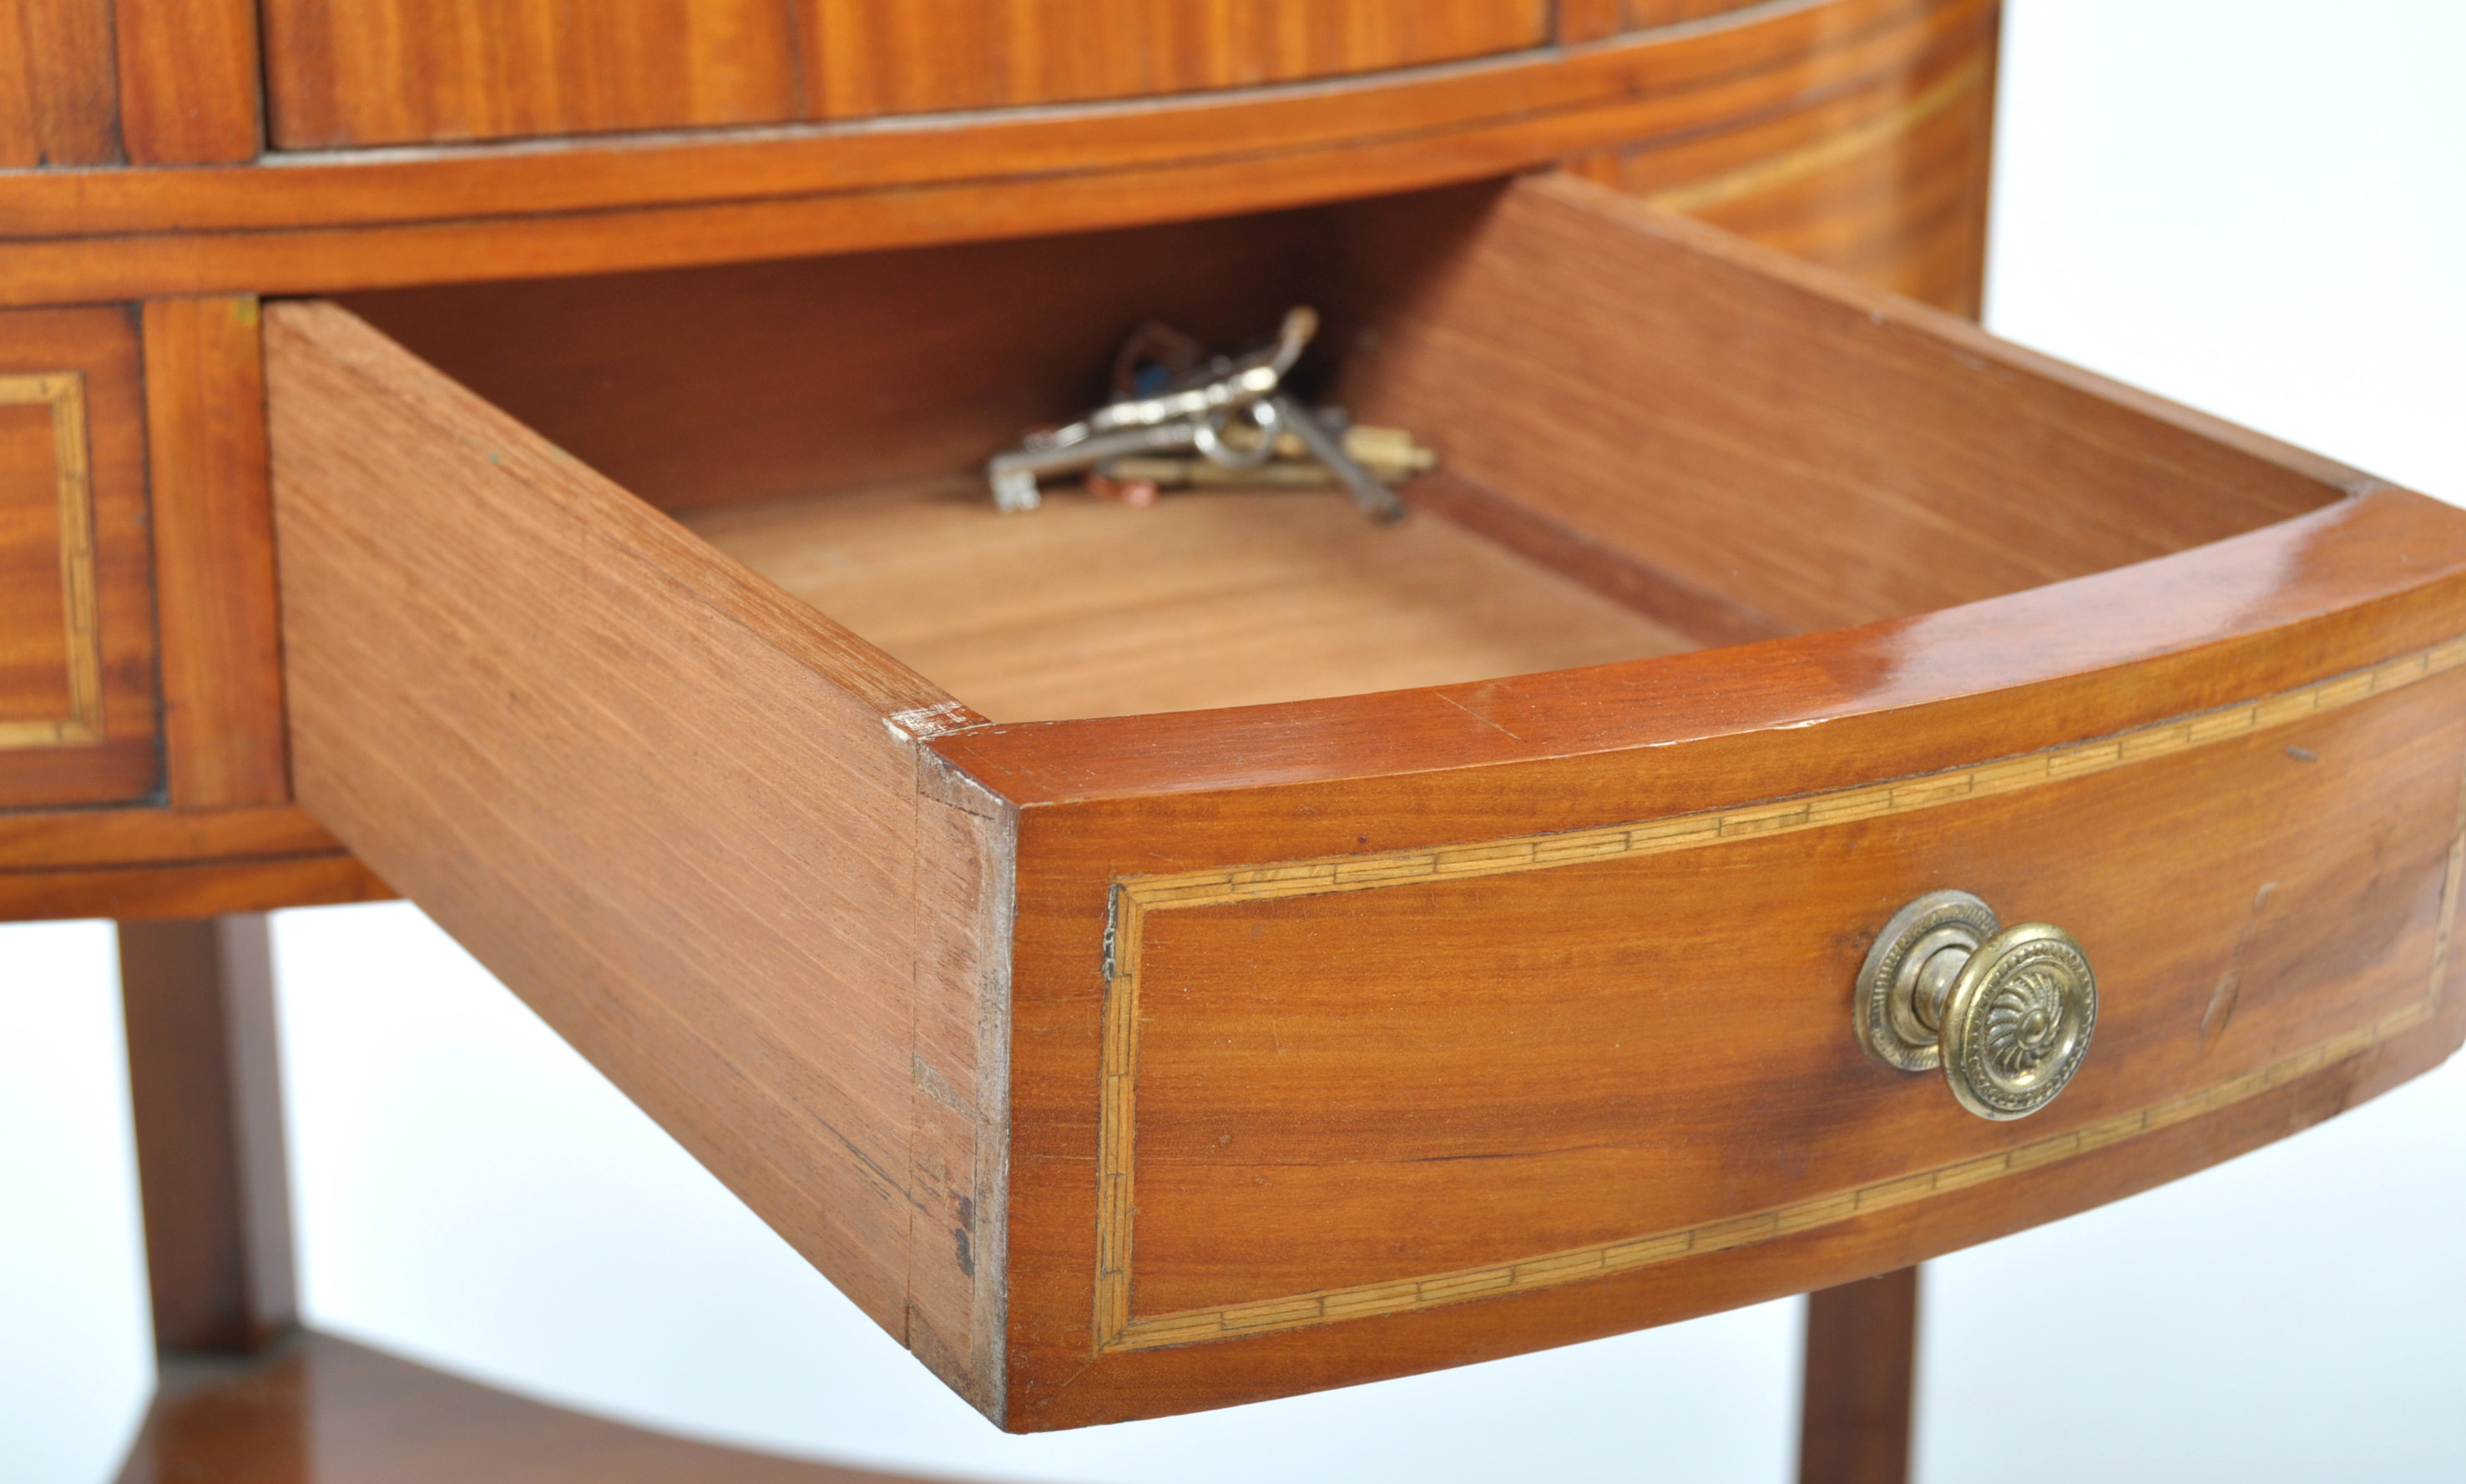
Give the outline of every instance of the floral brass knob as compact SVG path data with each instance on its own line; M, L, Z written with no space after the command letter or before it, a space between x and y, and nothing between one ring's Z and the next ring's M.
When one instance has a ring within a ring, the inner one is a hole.
M2021 1118L2046 1106L2073 1077L2089 1046L2096 1019L2096 978L2078 943L2064 930L2041 922L2004 927L1984 901L1968 892L1939 889L1907 903L1885 926L1868 954L1858 980L1853 1024L1861 1045L1877 1061L1905 1072L1942 1068L1954 1097L1969 1112L1996 1121Z

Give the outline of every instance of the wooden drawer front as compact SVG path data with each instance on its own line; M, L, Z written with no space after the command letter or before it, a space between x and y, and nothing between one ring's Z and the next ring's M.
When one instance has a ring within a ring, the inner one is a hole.
M2466 747L2466 641L2364 676L2135 731L2096 745L1712 813L1439 848L1127 879L1115 888L1114 976L1106 1004L1095 1342L1105 1351L1183 1344L1433 1308L1757 1244L2112 1148L2370 1050L2436 1010ZM2039 1116L1993 1124L1958 1108L1938 1075L1904 1076L1870 1062L1850 1035L1846 996L1872 933L1904 900L1948 885L1975 890L2006 914L2071 927L2100 975L2094 1053L2072 1087Z
M265 0L264 27L271 131L276 147L292 149L779 122L796 117L796 64L790 10L779 0L596 0L579 5L553 0L503 0L477 6L439 0Z
M974 0L726 0L722 3L563 5L527 0L476 10L432 0L267 0L266 28L273 130L278 148L306 148L736 124L1040 104L1218 89L1424 65L1546 44L1550 8L1541 0L1459 0L1444 5L1371 0L1302 9L1256 3L1239 5L988 6Z
M110 801L141 797L156 788L159 773L154 722L154 651L147 561L145 455L137 333L128 313L114 308L0 313L0 808Z
M993 7L970 0L808 0L806 9L821 56L824 117L847 117L1037 104L1242 87L1452 61L1544 45L1551 36L1551 6L1538 0L1352 0L1303 7L1252 3L1226 6L1184 0L1088 8L1057 1Z
M1579 181L1550 177L1184 227L637 279L374 296L362 304L446 370L331 304L270 308L265 351L294 777L301 802L387 881L421 904L939 1376L1009 1428L1046 1429L1222 1405L1564 1343L1869 1275L2117 1198L2287 1135L2438 1063L2466 1031L2445 970L2466 773L2466 514L2001 344L1966 326ZM1322 383L1364 419L1425 432L1446 461L1387 541L1329 496L1184 493L1139 511L1061 491L1035 515L994 515L974 468L1073 372L1149 315L1234 334L1299 301L1320 304L1346 366ZM1994 1124L1963 1113L1940 1076L1881 1069L1852 1035L1850 986L1872 937L1905 900L1949 887L2078 935L2105 988L2087 1065L2048 1111ZM535 407L553 443L445 372ZM983 368L1044 368L1042 392L1006 392ZM1561 647L1485 651L1482 625Z

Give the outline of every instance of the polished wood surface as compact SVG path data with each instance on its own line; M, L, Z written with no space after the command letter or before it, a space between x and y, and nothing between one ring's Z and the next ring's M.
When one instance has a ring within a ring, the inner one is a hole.
M267 858L336 853L343 848L330 833L295 805L203 811L38 810L0 812L0 855L12 869L67 867L82 865L145 866L213 857ZM70 824L84 826L72 835Z
M132 316L116 308L31 311L0 315L0 568L10 578L0 590L0 808L97 803L139 798L155 790L160 778L139 341Z
M1557 7L1557 37L1563 43L1598 40L1625 31L1645 30L1710 17L1747 8L1757 0L1560 0Z
M1430 64L1538 46L1549 40L1549 8L1539 0L1455 0L1438 5L1365 0L1304 10L1260 3L1210 7L1179 0L1087 7L876 0L724 0L718 4L556 6L533 1L482 11L435 0L267 0L269 92L278 147L306 149L698 127L1023 106L1252 86Z
M22 748L94 741L101 733L100 633L95 612L90 483L82 387L75 372L52 372L0 381L0 567L9 578L0 591L0 745Z
M121 923L119 953L155 1341L166 1351L253 1351L288 1329L297 1315L292 1235L280 1095L271 942L263 915L234 916Z
M119 1477L121 1484L397 1484L417 1480L455 1480L461 1484L898 1484L913 1478L783 1459L673 1437L521 1398L343 1339L302 1332L263 1357L241 1361L181 1358L165 1364L164 1383Z
M1901 1484L1909 1477L1920 1270L1906 1268L1808 1295L1799 1467L1800 1484Z
M330 851L303 856L230 858L202 856L177 863L146 866L88 866L0 871L0 921L107 916L124 919L180 917L392 899L396 893L365 865L346 852Z
M997 512L980 479L700 513L688 526L705 540L943 686L974 711L1003 722L1192 709L1437 685L1674 652L1694 646L1668 629L1443 520L1374 525L1339 492L1231 490L1174 494L1144 509L1060 490L1030 515Z
M2372 677L2374 705L2318 721L2323 697L2262 702L2303 722L2211 713L2169 753L2179 722L2098 745L2132 761L2103 766L2090 748L1721 813L1395 853L1255 862L1230 872L1124 875L1112 907L1102 1129L1130 1131L1099 1153L1099 1248L1125 1250L1112 1322L1100 1261L1097 1345L1109 1352L1305 1328L1546 1287L1843 1224L1890 1203L1984 1183L2137 1139L2180 1097L2198 1108L2254 1091L2431 1022L2465 740L2466 677L2445 670L2393 693L2420 659ZM2010 1126L1970 1117L1933 1084L1870 1066L1839 1014L1867 941L1898 904L1950 881L2001 904L2007 916L2072 925L2108 979L2096 1062L2048 1113ZM2223 976L2243 986L2232 1037L2206 1024ZM2235 858L2265 862L2252 875L2197 867Z
M1178 101L993 112L958 130L937 123L822 124L512 149L381 151L262 167L109 171L70 178L37 170L0 175L0 301L19 303L233 292L288 293L762 259L1196 217L1496 175L1606 144L1687 137L1707 125L1900 74L1948 48L1968 48L1996 11L1991 0L1827 0L1805 7L1754 9L1715 25L1689 25L1567 52L1525 52L1494 64L1376 73L1345 84L1194 94Z
M1508 551L1517 552L1694 641L1708 647L1777 637L1791 631L1768 617L1685 582L1633 555L1603 545L1592 536L1443 468L1412 480L1403 491L1413 509L1431 511Z
M1259 334L1312 288L1306 272L1323 226L1316 214L1291 212L1217 221L661 272L426 288L350 296L344 304L407 348L636 494L668 509L789 499L968 474L1029 427L1065 421L1104 395L1106 371L1124 332L1152 317L1229 348Z
M821 88L816 117L837 118L1054 103L1264 85L1445 62L1544 45L1551 37L1551 7L1542 0L1356 0L1304 7L1266 0L1118 0L1095 7L1052 0L999 6L970 0L798 0L800 34L813 38Z
M1839 280L1576 179L1541 177L1501 193L1440 194L1397 210L1354 209L1347 252L1379 339L1349 355L1336 395L1366 422L1449 430L1439 445L1452 473L1519 497L1542 513L1794 631L1831 628L1969 601L2163 555L2311 509L2343 492L2316 467L2284 464L2191 414L2148 415L2155 405L1883 293L1841 293Z
M877 1321L981 1408L1000 1415L999 1321L1008 1271L1003 1233L1009 810L918 748L918 736L978 720L935 686L759 579L335 307L309 304L268 310L266 348L295 782L301 801L393 886L406 890Z
M1583 176L1946 310L1976 317L1982 306L1998 33L1991 23L1971 32L1907 69L1686 138L1590 150L1569 162Z
M120 81L119 130L127 159L137 165L188 166L247 162L260 149L259 14L254 0L112 0L111 11Z
M144 307L153 542L168 797L175 809L213 809L282 803L289 798L284 740L258 304L252 298L156 301Z
M774 123L796 117L800 57L790 8L778 0L587 0L579 4L534 0L263 0L267 91L274 144L296 149Z
M110 164L122 158L116 126L118 102L110 7L88 0L0 0L0 169Z

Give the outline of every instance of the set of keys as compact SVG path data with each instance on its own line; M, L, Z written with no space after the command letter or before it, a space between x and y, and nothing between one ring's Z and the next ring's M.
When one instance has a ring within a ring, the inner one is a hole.
M1248 470L1266 465L1287 435L1334 475L1364 514L1385 523L1402 518L1406 508L1397 494L1347 452L1338 432L1283 390L1283 382L1319 326L1314 309L1298 305L1286 313L1272 341L1240 357L1201 357L1194 342L1161 326L1146 326L1125 346L1116 379L1117 392L1142 371L1163 383L1153 388L1139 386L1063 428L1029 434L1019 448L996 456L986 466L996 504L1003 512L1032 510L1042 503L1038 481L1044 476L1097 469L1112 461L1191 453L1222 470Z

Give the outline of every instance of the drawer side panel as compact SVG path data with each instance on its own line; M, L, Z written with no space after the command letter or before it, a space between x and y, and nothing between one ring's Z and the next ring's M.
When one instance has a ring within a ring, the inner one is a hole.
M1000 1416L1001 1127L1010 812L916 747L937 724L970 719L945 696L736 566L337 308L307 304L266 312L266 363L295 776L300 801L392 885L420 904L877 1321L990 1414Z

